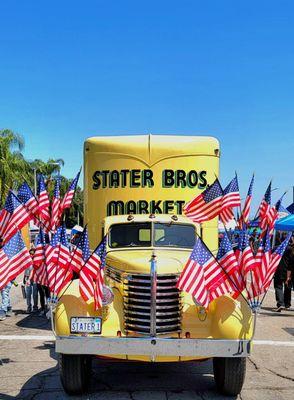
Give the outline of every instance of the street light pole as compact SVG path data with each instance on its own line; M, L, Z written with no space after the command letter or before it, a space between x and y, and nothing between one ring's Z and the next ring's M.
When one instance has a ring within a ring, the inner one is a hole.
M33 168L34 178L34 194L36 198L37 192L37 172L36 168Z

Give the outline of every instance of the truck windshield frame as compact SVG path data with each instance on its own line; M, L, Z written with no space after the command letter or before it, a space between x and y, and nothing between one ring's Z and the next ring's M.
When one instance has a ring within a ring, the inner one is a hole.
M196 229L194 225L186 223L165 223L153 221L151 222L142 222L122 223L114 224L110 227L108 237L108 246L113 249L134 248L158 247L169 248L187 248L191 249L194 247L196 238Z

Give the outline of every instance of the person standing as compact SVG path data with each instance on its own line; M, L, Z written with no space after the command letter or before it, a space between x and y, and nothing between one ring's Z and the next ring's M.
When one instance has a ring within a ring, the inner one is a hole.
M0 321L2 321L6 319L6 317L11 309L10 298L10 291L12 284L12 282L9 282L1 291L1 295L2 299L0 307Z
M293 269L294 261L294 240L293 236L292 236L287 247L285 252L279 264L274 276L274 284L277 307L275 311L280 313L283 308L288 309L291 307L291 296L292 284L291 269Z
M27 313L36 312L38 311L38 289L37 285L38 284L33 281L33 267L31 266L32 267L26 269L24 273L23 284L24 282L26 294L27 308ZM32 257L34 253L34 249L30 249L29 253ZM33 309L32 306L32 296L33 298Z

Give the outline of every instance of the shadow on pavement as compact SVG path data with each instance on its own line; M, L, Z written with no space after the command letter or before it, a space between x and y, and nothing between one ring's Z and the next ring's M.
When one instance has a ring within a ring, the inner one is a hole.
M281 328L289 334L293 336L294 336L294 328L288 327L284 327L286 328Z
M78 399L85 400L106 399L121 400L137 398L164 399L171 397L174 399L190 398L201 399L206 398L219 400L229 398L220 395L216 392L213 375L211 361L199 362L167 363L112 362L95 358L93 364L91 381L88 392L84 395L76 396L69 396L64 392L60 382L58 366L43 371L33 376L25 383L16 397L5 395L0 396L1 400L10 400L14 399L31 400L49 400ZM50 349L50 356L57 361L57 356L54 350L54 345L51 341L35 348L39 350L46 350ZM236 397L230 397L230 399L236 399Z
M292 310L288 310L282 309L282 311L280 312L275 311L275 307L262 307L260 312L257 314L264 315L265 315L273 317L292 317L293 319L293 314Z
M22 310L13 310L16 316L22 314L26 316L15 324L15 325L22 328L26 328L42 330L51 330L51 321L49 320L44 316L40 316L36 313L27 314Z

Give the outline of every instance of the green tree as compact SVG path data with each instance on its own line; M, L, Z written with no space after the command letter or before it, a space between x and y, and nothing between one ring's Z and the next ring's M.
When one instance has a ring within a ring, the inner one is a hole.
M64 163L62 158L57 159L51 158L46 161L39 159L29 161L25 159L22 153L25 143L22 136L8 129L0 130L0 206L2 207L5 201L9 189L17 190L25 179L31 187L33 192L37 173L42 173L47 183L47 189L52 199L53 193L55 178L60 177L60 188L61 198L65 194L72 180L70 180L60 174L60 170ZM78 223L82 226L83 220L83 193L80 187L77 187L76 193L71 208L65 211L64 219L68 227L72 227Z
M52 193L53 187L52 182L54 177L58 176L60 172L60 168L64 165L64 160L62 159L53 159L51 158L46 162L40 159L36 159L32 161L29 161L29 167L31 171L30 177L28 181L28 182L31 186L33 188L35 184L37 174L40 173L42 174L47 182L48 186L48 191Z
M28 164L24 158L21 152L24 147L24 138L20 135L8 129L0 130L0 205L3 206L9 189L17 189L17 188L28 174Z

